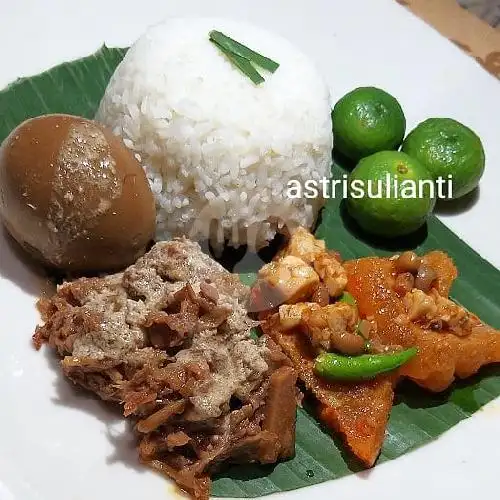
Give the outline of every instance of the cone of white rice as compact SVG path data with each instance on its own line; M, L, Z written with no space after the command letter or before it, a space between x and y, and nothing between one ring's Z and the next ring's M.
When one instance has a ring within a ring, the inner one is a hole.
M284 225L312 227L324 200L290 197L288 191L289 181L317 181L330 175L332 145L331 106L328 87L312 62L285 39L250 25L222 19L173 19L151 28L129 50L110 81L95 118L108 126L140 157L157 201L157 239L185 235L196 240L210 239L212 243L247 244L253 248L263 247ZM257 85L238 69L208 38L211 30L217 30L278 63L279 67L273 74L259 69L265 81Z

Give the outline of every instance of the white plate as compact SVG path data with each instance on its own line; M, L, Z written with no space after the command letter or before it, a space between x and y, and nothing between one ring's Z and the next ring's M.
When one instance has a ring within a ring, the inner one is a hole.
M487 168L478 202L466 212L443 217L448 225L488 260L500 268L499 233L497 229L497 191L500 185L500 145L499 138L500 85L478 64L392 0L272 0L86 0L79 2L64 0L19 0L2 4L0 87L17 77L36 73L58 63L91 53L105 41L110 46L130 44L148 26L169 15L224 16L249 20L285 35L316 60L331 85L334 100L358 85L375 85L386 89L399 98L407 114L409 128L429 116L449 116L469 124L483 139L487 155ZM47 349L36 354L29 341L38 318L33 304L41 286L29 268L14 254L2 235L0 239L0 305L2 318L0 360L0 500L110 500L165 499L176 495L168 482L138 465L131 437L117 412L73 389L58 373ZM468 499L472 496L498 496L498 464L500 460L500 404L494 402L435 442L394 461L382 465L369 472L281 495L287 499L308 497L350 499L378 498L416 500L422 497Z

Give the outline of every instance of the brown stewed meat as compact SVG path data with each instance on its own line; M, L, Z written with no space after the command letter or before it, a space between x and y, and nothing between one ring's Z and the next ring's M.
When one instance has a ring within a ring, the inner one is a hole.
M266 335L256 340L251 337L252 322L248 317L245 307L250 291L239 280L202 252L198 244L185 239L158 243L143 257L123 272L102 278L83 278L60 286L54 297L40 303L45 324L37 328L33 339L37 347L46 342L61 355L63 373L76 383L94 392L104 399L123 405L124 415L134 419L140 440L139 451L141 461L173 478L181 487L199 499L209 498L210 475L224 463L271 463L294 454L296 391L296 375L288 359Z

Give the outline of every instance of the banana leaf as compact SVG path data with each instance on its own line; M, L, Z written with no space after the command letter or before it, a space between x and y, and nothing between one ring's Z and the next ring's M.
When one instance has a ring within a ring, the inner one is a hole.
M344 259L373 255L387 255L403 249L426 251L433 249L445 249L456 262L460 275L452 290L452 297L496 328L500 328L500 273L454 234L435 217L431 216L426 226L412 237L387 243L364 235L349 217L340 198L330 199L323 211L317 235L325 240L328 246L340 251ZM14 127L27 118L48 113L66 113L92 118L112 74L127 49L103 47L98 52L80 60L62 64L39 75L18 80L0 92L0 142L4 139ZM297 414L296 456L292 460L272 466L247 465L229 468L214 480L213 495L221 497L253 497L300 488L341 477L362 470L341 445L340 441L319 424L306 404ZM473 378L455 383L445 394L430 394L409 383L404 383L398 388L396 401L390 419L384 446L378 463L394 459L435 439L493 399L500 396L500 366L486 368ZM257 269L249 266L242 277L250 283ZM339 163L333 163L333 176L340 178L343 170Z

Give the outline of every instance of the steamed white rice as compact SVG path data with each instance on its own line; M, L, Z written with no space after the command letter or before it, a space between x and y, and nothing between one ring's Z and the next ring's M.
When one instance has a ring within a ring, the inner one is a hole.
M287 181L294 179L304 182L329 176L333 141L329 90L314 65L286 40L255 27L233 21L213 19L174 19L152 28L133 45L111 79L95 118L112 128L140 158L157 201L157 239L165 239L172 235L186 235L195 240L210 238L219 242L228 239L235 245L247 243L252 247L259 247L272 238L283 224L312 226L323 200L291 199L287 196ZM267 81L257 87L227 60L209 40L209 31L218 30L281 64L273 75L259 70Z

